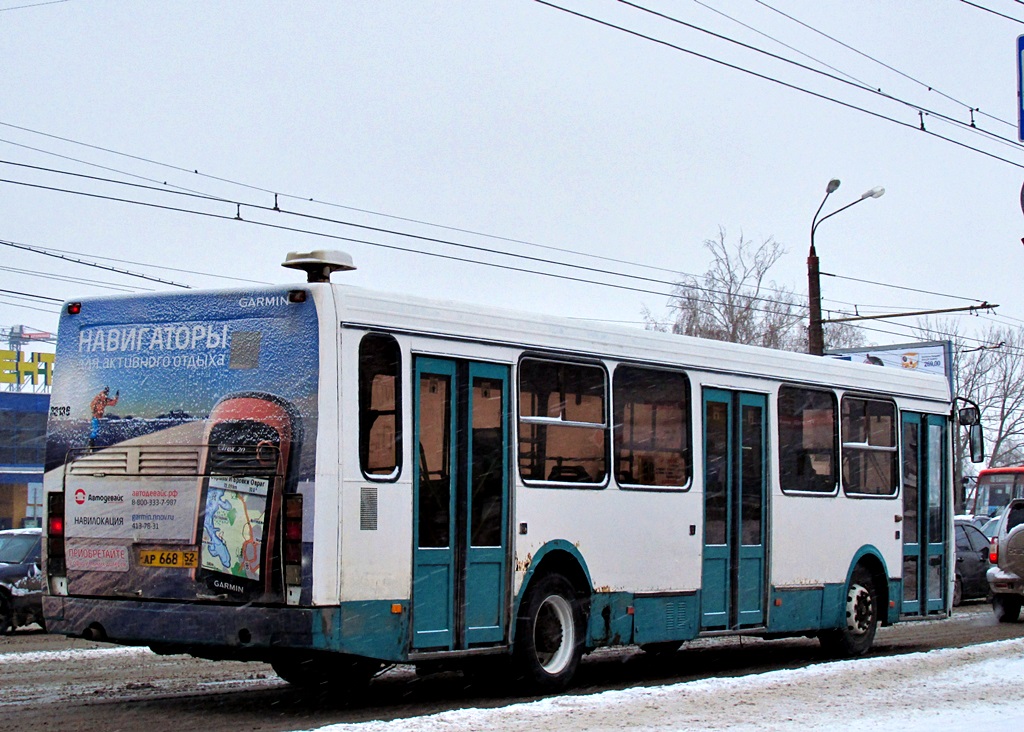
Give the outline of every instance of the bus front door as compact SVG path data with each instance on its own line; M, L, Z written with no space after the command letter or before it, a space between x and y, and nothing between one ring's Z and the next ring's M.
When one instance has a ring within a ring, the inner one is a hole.
M908 616L923 615L944 612L947 592L946 521L947 501L943 499L948 489L946 478L946 441L945 420L942 416L904 412L902 420L903 466L903 513L901 527L903 542L903 591L902 614Z
M412 612L413 650L456 650L499 644L505 640L507 620L509 482L508 477L508 431L509 395L507 367L481 363L420 357L416 362L415 376L414 551Z
M766 447L766 420L767 404L765 395L710 389L704 392L705 519L701 595L701 628L706 631L760 626L765 624L765 583Z

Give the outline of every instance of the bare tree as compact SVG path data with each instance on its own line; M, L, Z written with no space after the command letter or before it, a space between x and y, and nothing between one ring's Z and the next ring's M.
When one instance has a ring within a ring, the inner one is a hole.
M779 349L798 350L803 335L797 327L803 316L802 308L792 291L768 279L768 272L785 252L783 246L770 237L757 246L740 236L738 243L732 248L726 242L726 231L720 227L718 237L704 242L714 261L703 276L684 275L674 288L670 307L672 311L667 321L659 321L645 310L647 328L725 341L757 345Z
M1018 328L992 326L969 341L961 333L958 324L953 320L921 321L917 329L918 335L924 340L942 339L951 341L955 394L976 402L980 407L989 467L995 467L1024 464L1024 357L1024 336ZM960 429L955 444L956 476L969 475L975 471L967 457L969 453L966 431Z

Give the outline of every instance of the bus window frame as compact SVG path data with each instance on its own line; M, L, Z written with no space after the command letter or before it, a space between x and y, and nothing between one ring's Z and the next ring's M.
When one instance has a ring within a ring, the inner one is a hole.
M693 391L692 382L688 373L683 369L662 368L643 363L619 362L611 369L611 400L610 411L612 415L611 436L611 466L610 473L621 490L638 491L685 493L690 491L694 484L694 457ZM618 403L616 388L620 369L669 374L682 377L684 392L684 423L686 427L685 440L686 444L683 449L686 472L686 481L681 485L666 485L622 482L615 470L619 457L620 442L617 438L617 430L616 419Z
M842 394L839 400L840 481L844 495L850 498L858 499L897 500L902 495L902 455L901 434L902 412L895 400L868 393L856 392L847 392ZM892 407L892 428L893 446L876 446L869 443L852 442L845 439L843 408L847 399L886 404ZM878 493L862 492L851 490L847 484L847 473L845 466L846 450L892 454L894 464L893 483L891 493Z
M575 359L569 354L558 354L525 352L520 355L515 374L515 435L516 449L515 462L517 475L524 485L530 487L587 490L604 490L611 485L612 475L611 439L612 427L610 423L611 397L611 381L607 365L603 360ZM592 429L600 428L603 436L602 458L604 462L604 475L600 481L564 481L529 478L524 475L522 457L523 434L521 430L524 425L532 425L587 428ZM531 362L597 369L602 374L603 402L602 423L565 420L559 417L541 416L523 416L522 389L523 364Z
M843 481L840 428L841 416L841 399L835 390L821 387L814 387L801 384L785 383L780 384L775 396L775 424L778 443L778 461L776 467L781 492L785 495L833 498L839 495L841 485ZM785 473L782 463L783 442L782 437L782 410L780 405L783 389L788 389L825 394L831 397L833 409L833 432L832 453L835 481L833 487L827 491L821 491L787 488L784 482Z
M402 475L404 454L403 437L404 426L403 393L403 371L405 359L401 344L395 336L389 332L372 330L361 333L357 347L356 363L357 379L357 406L358 460L360 472L364 479L377 483L393 483L398 481ZM364 432L363 420L366 413L364 409L363 378L363 348L367 339L390 339L397 356L394 374L394 417L395 423L394 450L395 464L389 473L385 474L367 472L366 460L369 456L369 446L364 444L364 439L369 441L369 432Z

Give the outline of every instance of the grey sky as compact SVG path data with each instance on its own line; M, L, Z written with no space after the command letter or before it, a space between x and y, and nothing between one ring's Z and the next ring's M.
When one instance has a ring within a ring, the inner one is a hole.
M1019 202L1024 151L926 115L925 128L1009 160L1000 161L919 131L917 109L787 66L613 1L552 0L556 3L893 118L901 126L526 0L422 2L125 2L76 0L11 10L28 0L0 0L0 160L144 182L28 149L34 148L227 199L274 206L272 194L34 134L33 130L263 189L329 202L333 207L279 197L281 208L468 244L668 280L671 274L362 213L352 207L677 271L702 273L709 261L701 242L725 228L730 239L776 237L789 251L773 272L778 282L805 294L809 225L830 177L843 180L825 213L879 184L887 191L825 222L815 237L823 271L999 303L996 319L963 319L964 329L1024 320L1024 297L1018 284L1024 222ZM0 183L0 240L272 282L296 280L278 265L289 250L336 248L352 253L359 270L335 279L374 288L578 317L639 322L642 305L662 313L666 297L488 268L237 222L234 208L4 165L1 178L204 210L227 219L203 217ZM1015 42L1024 25L952 0L765 0L768 4L976 108L977 127L1017 141ZM969 123L967 109L796 24L754 0L707 1L715 8L901 100ZM241 218L590 279L598 275L242 207ZM972 302L824 278L825 307L870 311L958 307ZM639 4L802 62L818 65L691 0L645 0ZM0 266L157 287L2 246ZM0 269L0 288L64 299L110 291ZM12 306L27 303L0 296L0 324L56 329L56 315ZM195 286L235 286L228 281L110 262ZM867 340L886 343L912 340L907 330L877 322ZM1024 20L1024 7L1006 0L982 0L988 7ZM619 280L629 286L667 293L665 284Z

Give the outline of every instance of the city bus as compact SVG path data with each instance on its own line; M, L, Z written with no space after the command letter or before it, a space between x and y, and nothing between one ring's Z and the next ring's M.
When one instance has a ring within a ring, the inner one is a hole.
M1010 501L1015 498L1024 498L1024 465L983 469L979 471L973 491L967 502L967 513L976 516L980 516L990 519L1001 514Z
M45 614L48 631L209 659L263 660L294 685L356 688L390 665L499 670L542 692L568 686L584 654L602 647L634 645L652 653L670 653L699 636L816 637L837 657L867 653L879 625L949 615L952 580L952 400L943 377L793 353L366 290L329 281L332 271L352 268L347 254L319 252L289 254L284 265L307 272L306 282L288 286L117 296L67 302L61 315L48 429L46 474Z

